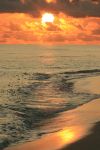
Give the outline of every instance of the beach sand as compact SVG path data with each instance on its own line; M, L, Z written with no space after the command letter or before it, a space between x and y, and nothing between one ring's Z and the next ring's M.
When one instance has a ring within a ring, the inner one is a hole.
M52 121L52 119L51 118L49 126L52 125L59 125L63 128L61 130L54 133L47 134L43 136L39 139L35 141L31 142L29 142L15 146L4 149L7 150L55 150L59 149L64 150L99 150L100 148L100 98L94 100L75 109L69 111L63 112L57 117ZM92 93L99 94L100 92L100 76L96 76L98 77L88 77L87 79L83 78L78 83L77 81L75 86L79 88L82 92L87 91L87 93L90 92L94 92Z
M74 143L68 146L66 146L60 150L99 150L100 148L100 122L97 122L93 128L91 130L90 134Z

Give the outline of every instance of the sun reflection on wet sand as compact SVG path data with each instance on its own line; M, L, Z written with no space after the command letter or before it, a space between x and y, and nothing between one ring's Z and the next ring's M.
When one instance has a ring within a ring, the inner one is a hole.
M67 142L73 140L75 137L75 131L68 129L69 130L65 130L58 134L61 136L61 140L66 141L67 139Z
M85 131L86 133L85 129L80 126L74 126L72 127L68 127L68 128L63 130L60 132L58 132L58 136L60 140L61 146L63 146L63 145L72 143L84 135Z
M82 137L83 133L85 133L85 130L80 126L72 126L74 127L70 127L60 131L56 133L52 133L47 135L47 136L40 139L36 141L27 143L21 146L20 145L14 148L14 147L6 149L7 150L41 150L41 147L44 150L53 150L58 149L63 147L64 145L69 144L74 142Z

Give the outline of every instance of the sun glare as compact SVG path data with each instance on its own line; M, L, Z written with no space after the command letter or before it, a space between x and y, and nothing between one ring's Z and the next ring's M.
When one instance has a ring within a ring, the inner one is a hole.
M50 23L48 22L53 23L54 21L54 15L50 13L45 13L44 15L43 13L42 19L42 23Z

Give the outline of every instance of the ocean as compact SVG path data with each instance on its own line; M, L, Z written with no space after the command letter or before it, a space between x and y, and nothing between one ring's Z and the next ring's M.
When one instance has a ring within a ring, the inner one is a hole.
M53 121L60 113L74 109L96 98L100 98L100 94L96 94L88 91L76 90L75 83L80 80L87 77L96 76L100 75L100 46L96 45L45 45L47 46L39 45L0 45L0 148L2 149L8 146L15 145L19 143L23 143L27 141L32 141L42 137L46 134L58 131L62 127L54 125L49 126L50 121L51 120ZM48 124L49 128L42 128L46 125Z

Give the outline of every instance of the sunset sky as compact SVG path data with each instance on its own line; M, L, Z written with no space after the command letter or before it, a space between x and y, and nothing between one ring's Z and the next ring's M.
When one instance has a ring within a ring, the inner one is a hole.
M1 0L0 3L0 43L3 44L35 44L39 43L44 44L44 43L57 44L100 44L100 0ZM43 19L43 15L47 13L47 14L53 15L50 17L54 17L50 20L50 18L48 17Z

